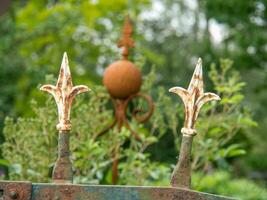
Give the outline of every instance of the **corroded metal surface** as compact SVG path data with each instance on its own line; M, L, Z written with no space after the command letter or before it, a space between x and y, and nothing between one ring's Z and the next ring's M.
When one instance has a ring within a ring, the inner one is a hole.
M142 76L140 70L131 62L127 60L120 60L113 63L106 68L104 74L103 79L103 83L112 97L118 99L126 99L130 96L139 92L142 84Z
M34 196L33 200L47 200L47 194L49 194L50 199L78 200L126 200L226 200L227 198L222 197L213 195L175 188L153 187L131 187L109 186L73 186L59 185L55 186L47 185L35 185L33 191L34 191L33 196Z
M69 136L68 132L64 131L66 132L60 132L58 135L58 157L55 163L55 166L53 170L53 175L52 175L54 183L55 182L60 183L64 183L68 182L71 183L73 179L73 175L72 164L70 159L69 140Z
M67 131L71 130L70 115L70 114L72 103L76 95L89 91L88 87L83 85L75 86L73 87L72 79L69 67L68 59L65 51L63 58L59 74L58 80L56 86L50 85L43 85L40 89L40 90L45 91L51 94L54 98L56 102L58 110L59 124L58 122L57 129L60 131Z
M191 178L191 153L193 137L189 137L183 136L182 141L181 147L180 149L179 160L177 164L174 169L171 179L171 184L173 187L177 187L190 188Z
M127 15L125 19L123 30L122 38L120 39L118 43L118 47L122 47L123 49L122 53L123 59L127 60L129 55L129 47L134 47L134 41L131 37L133 32L132 23L131 25L130 17Z
M108 66L105 70L103 78L103 82L107 89L109 93L113 98L120 99L126 99L130 96L139 92L142 82L142 75L139 69L135 65L134 63L128 60L129 52L129 48L134 46L134 41L131 37L133 30L130 19L128 15L125 19L122 37L118 43L118 47L122 48L122 60L115 61L115 62Z
M148 110L146 111L138 109L134 109L132 113L132 116L137 122L142 123L146 122L152 115L154 110L154 105L153 101L151 97L145 94L140 93L136 93L138 94L132 95L128 98L124 100L112 99L113 105L115 109L115 116L114 120L110 125L109 127L99 133L98 136L105 134L108 130L112 128L117 124L119 132L123 126L125 126L137 140L141 140L137 133L133 130L132 130L130 126L126 115L128 106L131 101L136 98L142 98L147 102L148 106Z
M191 168L190 160L191 158L191 152L193 137L197 132L195 126L196 120L201 107L206 103L213 100L220 100L219 96L213 93L204 93L204 88L202 70L202 62L200 58L199 59L195 69L192 79L187 90L183 88L179 87L173 87L168 91L175 93L180 96L183 101L185 109L185 117L184 126L181 131L183 135L180 154L178 163L176 166L172 175L171 182L172 186L177 187L190 188Z
M130 20L129 16L126 16L124 24L123 33L121 38L118 43L118 47L122 47L122 55L123 59L115 62L108 66L105 71L103 78L103 82L108 91L113 102L113 105L115 109L115 114L113 122L106 128L97 135L100 136L104 134L109 130L117 125L119 133L123 126L129 130L135 139L141 141L141 139L139 136L131 127L126 116L127 109L130 102L135 98L140 98L144 99L147 103L148 107L147 113L142 110L136 109L132 112L132 116L137 122L142 123L146 121L150 118L153 113L154 108L154 104L152 98L145 94L139 93L142 83L142 76L140 71L133 63L128 60L129 52L129 48L134 46L134 40L131 38L133 30ZM112 180L113 184L116 184L118 179L118 170L119 152L120 146L116 146L113 153Z
M32 184L29 182L10 182L0 181L0 192L1 192L0 196L0 200L30 200L31 198L32 188Z
M132 116L137 122L142 123L146 122L152 115L154 110L154 103L151 97L151 96L141 93L137 93L137 94L130 96L127 100L126 104L128 105L130 101L134 99L135 98L142 98L147 102L148 108L147 112L145 112L141 109L134 109L132 113ZM142 113L144 114L139 114Z
M148 110L146 111L138 109L134 109L132 113L132 116L137 122L142 123L146 122L151 116L153 113L154 109L154 105L153 101L151 97L145 94L139 93L132 95L126 99L114 99L112 98L113 105L115 109L115 114L113 122L105 129L99 133L98 132L98 137L104 134L117 125L118 131L120 132L123 126L129 130L132 135L136 140L141 141L141 139L137 132L134 131L131 127L129 123L126 115L128 106L131 101L136 98L142 98L147 102L148 106ZM112 180L113 184L116 184L118 179L118 170L119 154L119 150L120 146L118 146L114 149L113 156L112 176Z
M0 181L0 189L3 190L3 194L1 198L5 200L14 200L12 199L21 200L233 200L233 198L229 198L210 194L208 194L180 188L162 187L146 187L124 186L99 186L95 185L55 184L32 184L28 182L6 182ZM12 185L12 191L20 191L17 193L22 194L23 192L23 196L17 196L17 198L10 197L10 190L7 189Z
M58 143L58 157L55 164L53 171L53 182L60 183L71 183L73 178L72 165L69 156L70 152L69 151L69 132L71 129L70 114L72 103L76 95L89 91L88 87L83 85L75 86L73 87L72 79L69 67L67 55L65 52L64 54L59 74L58 80L56 86L50 85L45 85L41 87L41 90L52 94L56 102L58 110L59 122L56 128L59 130Z

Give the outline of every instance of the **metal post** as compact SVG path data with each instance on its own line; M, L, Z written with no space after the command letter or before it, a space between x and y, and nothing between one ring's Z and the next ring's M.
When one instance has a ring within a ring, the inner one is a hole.
M171 185L175 187L179 187L190 188L191 176L191 153L193 138L192 136L183 136L182 141L180 152L179 160L173 172L171 179Z
M192 79L187 90L183 88L179 87L173 87L168 91L175 93L181 97L185 106L185 117L184 126L181 131L183 135L180 154L178 162L175 168L171 178L171 185L174 187L190 188L191 172L191 153L193 138L197 133L195 126L196 120L201 107L206 103L213 100L220 100L219 96L213 93L204 93L204 88L202 70L202 62L200 58L199 59L195 69Z
M67 131L60 131L58 137L58 157L54 166L52 178L54 182L61 183L59 182L68 183L72 183L73 177L72 165L69 155L70 157L69 144L69 132Z

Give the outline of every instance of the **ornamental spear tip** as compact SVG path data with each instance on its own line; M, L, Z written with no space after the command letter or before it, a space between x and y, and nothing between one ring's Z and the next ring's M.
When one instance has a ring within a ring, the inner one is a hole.
M181 87L174 87L170 89L169 88L169 92L175 93L181 97L185 106L185 118L184 127L182 131L185 131L187 128L187 131L192 132L192 130L195 134L195 122L196 120L201 107L206 103L213 100L220 100L219 96L213 93L204 93L203 73L202 70L202 62L201 58L199 58L195 69L189 85L187 90Z
M203 88L204 86L203 79L202 64L202 60L203 59L199 58L196 65L193 75L193 76L190 82L188 89L189 91L193 92L194 87L195 88L199 88L200 92L202 93L204 92Z
M71 73L70 70L69 66L68 57L66 52L64 52L62 61L60 70L59 75L59 77L57 83L57 87L66 88L71 88L73 86L72 81Z
M68 131L71 129L70 116L70 112L72 103L76 95L86 92L91 90L86 86L82 85L76 86L73 87L72 79L69 67L68 59L67 54L65 51L64 53L60 70L58 80L56 86L52 85L43 85L40 89L40 90L45 91L53 95L54 98L56 102L58 108L59 122L56 128L60 131Z
M175 93L180 96L184 104L185 110L185 116L184 125L181 131L183 135L179 158L179 160L173 172L171 179L171 185L175 187L179 187L188 188L190 187L191 173L191 166L190 161L193 136L197 134L197 132L195 129L195 125L200 108L206 103L213 100L220 100L219 96L213 93L204 93L204 89L202 69L202 62L200 58L199 58L191 80L187 90L181 87L173 87L168 91Z

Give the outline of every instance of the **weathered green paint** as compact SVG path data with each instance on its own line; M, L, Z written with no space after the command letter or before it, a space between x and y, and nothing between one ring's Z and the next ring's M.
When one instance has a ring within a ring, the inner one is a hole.
M191 136L183 135L180 153L179 157L178 164L176 165L171 178L171 185L175 187L190 188L191 180L191 153L193 138L193 136Z
M233 198L229 198L205 193L198 192L187 189L178 188L170 187L161 187L127 186L117 186L95 185L87 185L65 184L31 184L28 182L10 182L0 181L0 189L3 191L3 195L0 199L11 200L10 193L12 191L24 192L22 195L18 194L17 200L234 200ZM12 183L12 187L8 186ZM32 186L30 191L29 186ZM29 188L25 191L24 188ZM30 193L32 194L26 194L26 192Z
M55 164L53 171L53 176L52 178L54 183L72 183L73 178L72 165L70 158L69 143L69 131L60 131L58 137L58 157Z

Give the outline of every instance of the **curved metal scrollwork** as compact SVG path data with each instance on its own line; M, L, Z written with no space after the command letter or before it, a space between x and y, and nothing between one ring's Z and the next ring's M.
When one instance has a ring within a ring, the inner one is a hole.
M131 128L129 122L127 118L127 110L129 106L130 102L132 102L133 99L138 98L143 98L146 102L148 106L148 110L146 111L142 109L136 108L135 107L131 113L132 118L136 120L137 122L142 123L146 122L152 115L154 110L154 104L152 98L148 95L140 93L139 93L132 95L126 99L117 99L111 98L115 111L114 119L110 125L99 133L98 132L98 137L104 134L110 130L110 129L114 128L116 124L119 131L120 131L123 126L128 129L131 133L137 140L141 140L140 136ZM141 115L139 114L142 113Z
M130 100L131 102L134 98L138 98L138 97L142 98L146 101L148 106L148 110L146 111L142 109L134 108L134 110L132 112L132 116L137 122L142 123L146 122L152 115L154 110L154 104L152 99L151 96L142 93L138 93L131 96L127 99L126 106L126 110ZM142 115L139 114L142 113Z
M123 127L127 128L130 132L131 134L136 140L141 141L141 137L132 129L129 122L127 118L127 110L129 106L130 102L137 98L143 98L146 102L148 106L148 110L146 111L142 109L134 108L131 114L131 117L137 121L137 122L142 123L146 122L152 115L154 110L154 104L152 98L148 95L140 93L138 93L128 97L127 99L117 99L111 98L115 112L114 117L114 119L110 125L106 128L97 134L97 137L104 135L106 133L117 125L118 131L120 132L122 127ZM113 160L112 173L113 171L112 180L113 184L117 183L118 177L118 169L119 155L118 157L119 151L119 146L117 146L114 151Z

